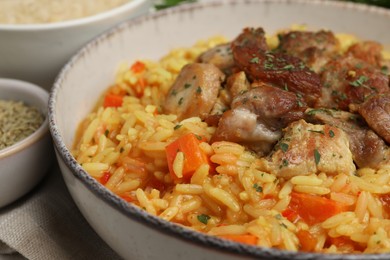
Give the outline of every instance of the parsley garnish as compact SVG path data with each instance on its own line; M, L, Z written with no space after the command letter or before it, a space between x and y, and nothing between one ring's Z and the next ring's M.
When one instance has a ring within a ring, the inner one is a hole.
M285 152L288 150L289 146L287 143L280 143L280 145L279 146L282 151Z
M285 66L281 69L287 70L291 70L295 68L295 66L291 64Z
M253 188L258 192L262 192L263 190L263 188L256 183L253 185Z
M201 87L199 86L198 85L196 92L198 94L200 94L202 91Z
M105 136L107 137L109 133L109 130L107 128L104 133Z
M330 130L329 131L329 135L332 139L335 135L334 131Z
M183 102L184 98L182 97L181 97L178 102L178 105L181 105Z
M310 132L322 134L324 135L325 134L324 131L320 130L309 130L311 129L307 130Z
M185 89L192 87L190 86L192 85L188 83L187 82L184 86Z
M207 225L208 221L211 217L205 214L202 214L197 216L198 221L206 225Z
M255 57L251 59L250 62L250 63L254 63L259 64L259 58L257 57Z
M361 76L356 80L352 82L350 82L350 86L351 85L355 87L359 87L364 85L363 84L369 80L369 78L363 75Z
M179 124L175 126L174 129L175 130L179 129L179 128L183 125Z
M317 149L315 149L314 152L314 157L316 165L318 165L320 161L321 157L321 156Z

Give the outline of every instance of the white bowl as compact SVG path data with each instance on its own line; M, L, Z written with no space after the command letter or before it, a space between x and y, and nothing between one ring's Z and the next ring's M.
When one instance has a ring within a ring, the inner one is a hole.
M135 20L124 23L93 41L80 51L63 69L53 87L49 102L50 129L54 140L57 156L65 182L74 200L84 216L98 234L117 252L126 259L213 259L246 259L250 258L265 259L275 258L282 259L360 259L363 255L331 255L284 251L250 246L227 241L198 233L150 215L136 207L122 200L106 189L86 173L72 156L69 150L73 143L77 127L83 118L91 111L100 95L114 80L115 72L121 62L127 60L131 62L137 59L158 59L174 47L191 46L198 40L221 34L232 39L246 26L263 26L267 32L289 27L293 24L306 24L313 28L327 28L337 32L351 33L366 39L374 39L384 43L390 43L389 25L390 21L390 11L366 6L332 1L292 0L235 0L221 1L204 1L197 4L181 6L141 17ZM390 254L384 255L364 255L365 258L390 259Z
M35 107L46 117L42 124L35 132L24 139L10 146L0 150L0 208L11 203L25 194L33 188L42 178L47 172L50 165L51 165L53 156L51 138L49 133L47 113L47 105L49 94L39 86L26 82L18 80L0 78L0 98L6 100L22 101L27 104Z
M126 19L132 18L145 12L150 9L151 1L147 0L133 0L128 3L108 11L84 18L54 23L42 24L17 24L13 25L9 24L0 24L0 77L16 78L37 84L49 90L51 87L55 77L61 68L75 52L94 37L118 23Z

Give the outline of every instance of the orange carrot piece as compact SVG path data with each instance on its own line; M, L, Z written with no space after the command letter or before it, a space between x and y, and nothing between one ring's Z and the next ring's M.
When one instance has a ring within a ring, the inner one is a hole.
M258 240L256 236L249 234L246 234L242 235L222 235L219 237L236 242L241 243L252 245L257 245L257 240Z
M106 184L111 176L109 172L104 172L103 176L101 178L100 176L99 182L104 185Z
M184 156L183 172L183 179L186 180L190 179L194 172L203 164L209 163L208 156L200 149L199 144L205 141L203 137L198 136L192 133L189 133L179 138L170 144L166 146L165 150L169 169L171 175L174 180L178 180L178 178L174 172L173 168L173 164L175 159L178 152L183 152Z
M337 214L348 210L348 206L338 202L320 196L302 193L292 192L291 195L291 200L289 206L289 208L297 213L307 224L311 225L316 224L322 222L331 217Z
M134 73L140 73L144 71L145 69L145 64L143 62L137 61L131 66L130 70L131 69Z
M299 230L296 234L300 242L302 251L310 252L314 252L316 244L317 244L317 239L309 232L305 230Z
M119 95L111 94L110 93L105 96L103 105L105 108L108 107L120 107L122 105L123 101L123 96Z

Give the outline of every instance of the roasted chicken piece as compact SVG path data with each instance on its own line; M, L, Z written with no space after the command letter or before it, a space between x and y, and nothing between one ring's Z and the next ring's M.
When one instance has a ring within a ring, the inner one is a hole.
M227 44L223 44L215 46L215 47L208 50L201 54L198 58L198 62L203 63L207 63L215 65L217 67L226 74L230 74L234 66L234 62L232 52L230 45L230 43L225 43Z
M390 149L382 139L366 125L363 119L358 115L343 111L327 109L308 109L306 112L306 121L314 123L320 123L334 126L341 129L347 134L349 141L353 159L359 168L369 167L371 168L378 169L382 165L390 163Z
M383 65L382 51L383 49L382 45L377 42L371 41L365 41L363 42L359 42L352 45L348 48L347 53L348 54L350 54L356 58L362 60L367 63L380 69Z
M369 97L376 94L381 94L389 91L389 80L388 76L382 73L382 71L374 66L367 63L350 55L346 55L333 60L326 65L325 65L321 74L321 79L324 87L322 89L322 96L316 104L315 107L335 108L348 111L350 104L361 104Z
M390 92L383 94L379 94L372 97L367 100L359 106L358 111L365 120L370 127L390 145Z
M322 172L328 175L334 175L342 173L349 175L353 174L356 170L349 147L349 141L347 136L344 131L336 127L328 125L315 125L308 123L303 120L292 122L286 129L283 130L284 134L282 138L275 147L275 150L267 157L261 159L261 164L265 166L266 170L274 174L279 177L288 178L296 176L313 174Z
M210 112L213 108L217 100L220 88L226 76L215 66L211 64L194 63L192 64L188 64L184 66L168 93L163 107L165 113L169 113L176 114L180 120L190 117L198 116L202 119L208 116Z
M253 29L247 28L232 42L232 48L234 60L238 69L244 71L249 79L253 82L258 81L266 82L280 88L288 90L302 96L311 107L321 95L321 82L319 76L308 68L300 59L284 53L269 51L265 41L264 32L262 28Z
M338 40L331 31L321 30L317 32L293 31L286 33L278 35L279 43L278 50L299 58L309 67L318 73L325 64L335 56L336 56L340 48L340 44Z
M249 90L251 86L250 87L250 82L248 81L246 77L245 72L241 71L234 74L233 74L227 78L226 88L230 93L233 98L238 95L244 92Z
M218 127L212 139L212 142L222 140L236 142L240 143L255 151L260 155L265 155L271 151L273 146L280 139L282 129L290 123L303 117L307 105L297 97L294 93L282 90L263 83L257 83L251 86L251 89L236 96L231 105L231 110L225 112L219 122Z

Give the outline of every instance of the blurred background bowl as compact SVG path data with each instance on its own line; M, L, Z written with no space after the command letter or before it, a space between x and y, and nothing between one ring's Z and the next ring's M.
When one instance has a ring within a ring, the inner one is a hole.
M16 78L37 84L49 90L51 87L55 77L60 69L75 52L90 40L99 34L118 23L126 19L134 17L148 11L151 5L151 1L147 0L130 0L128 3L107 11L91 16L83 18L52 23L34 24L0 24L0 77Z
M174 48L191 46L199 40L208 38L215 35L225 35L229 40L238 35L244 27L264 27L265 31L271 34L283 28L288 28L293 24L304 24L313 29L329 29L339 33L351 33L363 39L370 39L385 43L390 43L389 25L390 21L390 11L366 6L334 1L290 0L220 0L218 1L205 1L195 4L185 5L144 16L118 26L94 40L79 52L63 69L56 81L50 95L49 106L50 129L52 134L58 160L65 182L74 200L82 213L93 228L105 241L111 247L125 259L195 259L225 260L230 259L331 259L390 259L390 254L361 255L316 254L248 246L205 235L158 218L131 204L126 202L105 188L82 169L70 152L79 124L95 106L99 97L115 80L115 74L119 65L124 61L131 63L138 59L150 59L157 60Z
M43 122L39 128L29 136L10 146L0 150L0 207L7 205L18 199L32 189L43 177L47 172L52 162L53 157L53 151L51 139L48 126L47 109L47 104L49 95L47 91L36 85L31 83L18 80L10 79L0 78L0 100L6 100L21 101L27 105L37 108L40 113L45 117Z

